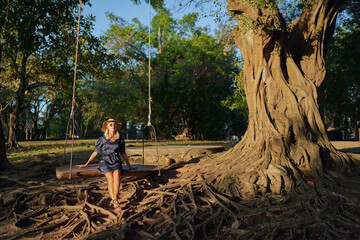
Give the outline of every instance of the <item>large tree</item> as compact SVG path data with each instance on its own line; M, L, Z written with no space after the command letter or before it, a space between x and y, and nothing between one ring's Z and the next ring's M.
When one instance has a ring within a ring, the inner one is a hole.
M306 190L310 186L306 183L313 182L320 187L326 180L337 175L334 170L341 174L350 171L354 163L348 156L336 150L329 141L325 130L322 111L323 82L325 75L325 58L330 39L333 34L337 15L343 0L327 0L309 1L303 5L301 16L287 25L277 5L276 1L272 0L261 1L245 0L228 0L228 10L232 12L237 19L238 25L233 31L236 43L240 50L244 59L243 71L244 85L249 111L249 119L248 128L243 140L219 160L223 166L213 178L212 185L227 195L244 197L267 192L280 193Z
M11 165L7 158L6 151L5 138L3 129L2 118L2 113L6 107L3 107L3 105L6 93L3 91L3 87L0 83L0 98L1 96L0 105L0 170L7 169L11 167ZM4 43L3 38L3 34L5 30L6 26L8 13L9 5L9 0L7 6L8 7L0 9L1 18L0 16L1 22L1 26L2 26L1 30L0 49L0 73L2 69L1 67L3 47ZM3 1L0 3L4 3Z
M238 72L238 68L234 63L237 59L235 56L235 52L231 47L225 48L226 43L219 38L217 39L206 32L206 30L195 26L199 14L188 14L172 25L173 33L171 37L162 38L166 42L158 51L163 53L157 55L153 58L152 65L154 69L153 80L154 84L152 85L153 91L155 124L173 136L180 133L180 137L189 138L193 140L216 139L225 137L225 126L229 124L230 120L230 112L222 105L222 101L232 94L231 88L233 77ZM156 29L166 29L166 25L163 25L159 20L159 27L153 26ZM175 30L180 28L180 32Z
M60 52L68 49L70 45L76 45L74 44L61 42L64 29L75 29L76 23L76 13L74 10L78 8L78 0L56 1L40 1L28 0L26 1L8 1L9 5L9 11L1 11L2 17L6 14L7 23L7 27L3 29L2 36L5 43L2 50L3 63L12 74L7 75L6 79L2 75L2 82L9 81L14 89L14 105L10 114L9 127L9 135L8 142L10 147L16 147L16 131L19 119L19 116L22 111L26 92L30 90L44 86L55 86L54 78L35 76L34 71L48 61L55 58L56 52ZM83 1L84 4L89 1Z
M12 167L10 163L7 158L6 153L5 139L4 135L2 121L0 117L0 170L8 169Z

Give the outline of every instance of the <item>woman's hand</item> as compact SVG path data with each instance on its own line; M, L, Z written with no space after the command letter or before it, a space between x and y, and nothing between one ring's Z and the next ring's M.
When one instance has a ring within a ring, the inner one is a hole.
M129 166L129 170L136 170L137 168L138 167Z
M78 167L81 168L86 168L97 155L98 153L94 151L87 162L86 163L86 164L75 165Z
M87 166L87 164L83 164L81 165L76 165L77 167L82 168L86 168Z

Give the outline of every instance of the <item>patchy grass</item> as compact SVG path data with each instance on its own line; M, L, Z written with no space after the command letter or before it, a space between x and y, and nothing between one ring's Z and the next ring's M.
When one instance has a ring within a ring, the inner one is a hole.
M56 156L61 157L59 156L64 156L64 146L51 146L45 145L47 146L39 146L25 147L11 151L9 152L8 157L8 158L10 162L17 161L23 159L28 159L30 160L37 156ZM83 145L75 145L73 149L73 156L74 158L75 154L80 156L86 154L88 158L94 148L89 147L91 146ZM67 146L66 151L65 158L70 158L71 146Z
M173 145L209 145L223 143L230 143L230 141L175 141L159 140L158 139L157 144L162 146ZM43 141L22 141L18 142L20 146L25 148L28 147L35 147L37 148L47 146L64 146L65 141L63 140L47 140ZM75 139L74 141L74 145L88 145L93 146L95 143L97 139ZM142 146L143 142L142 140L125 140L126 144L129 145L138 146ZM155 145L155 141L153 140L145 140L143 145ZM67 141L67 145L71 147L71 139Z
M64 154L65 140L48 140L44 141L19 141L20 148L8 151L8 158L10 162L23 161L25 160L30 161L39 156L43 158L50 157L55 157L59 161L64 158ZM97 139L74 139L73 154L73 160L74 164L82 163L88 160L89 156L94 150L94 146ZM158 146L183 145L207 145L218 144L231 143L227 141L157 141ZM65 159L64 163L70 161L70 155L72 142L71 139L67 141ZM135 140L126 140L126 146L135 146L139 147L143 146L142 140L137 141ZM155 141L151 140L144 141L144 145L149 146L155 145Z

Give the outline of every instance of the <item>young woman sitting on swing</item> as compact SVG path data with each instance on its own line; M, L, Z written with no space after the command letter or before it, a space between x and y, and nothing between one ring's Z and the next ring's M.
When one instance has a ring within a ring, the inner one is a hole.
M77 167L85 168L97 155L97 154L102 152L101 159L99 163L99 171L107 177L108 183L108 189L113 205L117 210L122 210L119 206L118 197L120 182L121 169L122 165L120 155L122 156L125 162L129 168L129 170L136 170L136 167L132 167L129 162L128 158L125 151L125 143L119 132L121 128L122 124L120 121L113 119L109 119L103 123L102 128L104 135L99 138L95 144L95 151L91 155L89 159L86 164L81 165L77 165Z

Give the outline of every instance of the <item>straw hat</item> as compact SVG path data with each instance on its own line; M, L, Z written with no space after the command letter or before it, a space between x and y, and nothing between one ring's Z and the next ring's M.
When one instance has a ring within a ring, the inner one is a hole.
M116 131L120 131L120 130L122 126L122 122L111 118L109 119L104 122L103 123L102 127L102 131L105 133L108 123L113 122L117 124L116 128L115 129Z

